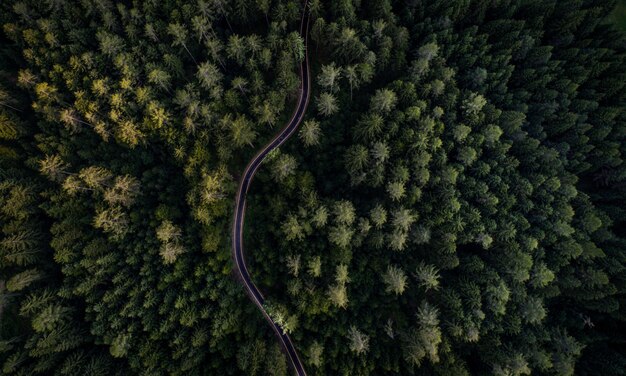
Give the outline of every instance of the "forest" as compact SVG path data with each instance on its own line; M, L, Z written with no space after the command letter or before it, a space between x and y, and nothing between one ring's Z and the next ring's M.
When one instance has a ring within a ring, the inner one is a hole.
M3 0L0 7L0 375L290 375L294 372L278 338L237 279L231 252L233 215L238 184L247 163L289 120L301 90L300 66L307 55L311 74L310 102L296 133L263 161L248 192L244 236L248 270L266 300L265 309L291 338L308 375L626 376L626 139L626 2L609 0ZM308 17L308 40L298 33L303 13Z

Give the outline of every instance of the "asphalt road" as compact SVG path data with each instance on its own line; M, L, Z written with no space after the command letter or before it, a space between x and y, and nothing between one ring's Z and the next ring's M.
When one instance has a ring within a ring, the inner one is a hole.
M270 152L284 143L293 135L303 118L308 104L310 93L310 76L308 62L308 31L309 17L307 9L307 1L304 0L303 13L300 29L300 34L305 42L305 59L300 65L300 77L301 81L297 106L290 120L284 127L267 145L262 148L248 164L241 178L237 192L233 226L233 245L232 250L235 263L235 268L246 290L253 301L261 311L276 333L292 367L298 376L305 376L306 372L289 336L283 332L282 328L270 318L263 305L265 300L263 296L252 280L246 266L243 248L243 231L246 202L246 196L252 180L257 170L265 158Z

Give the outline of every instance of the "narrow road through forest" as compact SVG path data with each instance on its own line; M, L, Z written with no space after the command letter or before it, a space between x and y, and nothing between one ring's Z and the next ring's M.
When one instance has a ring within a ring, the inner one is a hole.
M268 314L264 307L264 297L253 282L247 269L243 249L243 230L246 202L246 196L252 180L257 170L263 161L270 152L284 143L295 131L303 119L309 101L310 89L310 78L308 62L308 31L309 15L307 9L307 0L303 1L303 12L299 33L304 40L305 48L305 56L300 65L300 85L298 102L295 110L290 120L284 127L267 145L262 148L248 164L241 178L237 192L233 226L233 243L232 250L235 263L235 268L246 290L253 301L261 311L279 338L281 344L288 356L288 360L298 376L305 376L306 373L290 338L282 329Z

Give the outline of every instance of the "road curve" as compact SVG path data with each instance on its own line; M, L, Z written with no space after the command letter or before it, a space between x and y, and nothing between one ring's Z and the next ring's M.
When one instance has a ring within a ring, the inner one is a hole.
M305 46L305 57L300 66L300 83L298 103L290 120L276 136L256 154L246 167L240 181L237 193L235 206L232 239L232 251L235 264L235 269L252 301L256 304L272 327L288 357L292 367L298 376L306 376L306 372L301 362L290 338L277 323L272 320L263 306L265 299L252 280L246 266L243 250L243 231L246 202L246 196L252 180L257 170L265 158L270 152L284 143L295 131L303 119L309 101L310 91L310 75L308 63L308 33L309 15L307 9L307 0L303 1L303 13L300 28L300 34L304 40Z

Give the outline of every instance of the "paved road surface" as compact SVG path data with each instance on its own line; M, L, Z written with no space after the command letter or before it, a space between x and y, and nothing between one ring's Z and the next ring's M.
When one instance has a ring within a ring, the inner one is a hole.
M246 265L243 250L243 230L246 201L246 195L254 175L266 156L273 150L286 141L295 131L302 120L308 104L310 92L310 78L308 62L308 47L305 51L305 58L300 67L300 76L301 82L297 106L290 120L285 126L266 146L262 148L248 164L241 178L236 198L236 203L233 227L233 246L232 250L237 272L251 298L261 311L279 338L281 344L288 356L288 360L298 376L305 376L306 372L301 362L289 336L283 332L281 327L269 317L263 306L264 302L264 297L252 281ZM308 45L308 29L309 17L307 9L307 1L304 0L303 13L300 29L300 34L305 42L305 49Z

